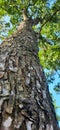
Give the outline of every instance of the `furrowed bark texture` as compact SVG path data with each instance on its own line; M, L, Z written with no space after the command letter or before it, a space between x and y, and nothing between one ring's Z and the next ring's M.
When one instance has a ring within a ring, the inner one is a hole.
M19 27L15 34L10 38L5 40L0 47L0 130L58 130L58 125L55 113L54 108L52 104L48 89L48 88L44 74L43 70L39 62L39 60L37 54L37 41L36 36L32 29L31 24L30 26L29 20L22 22Z

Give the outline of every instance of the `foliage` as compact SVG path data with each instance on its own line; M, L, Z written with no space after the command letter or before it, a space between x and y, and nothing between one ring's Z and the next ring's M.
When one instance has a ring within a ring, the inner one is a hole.
M55 86L54 90L58 93L60 93L60 83L59 83Z

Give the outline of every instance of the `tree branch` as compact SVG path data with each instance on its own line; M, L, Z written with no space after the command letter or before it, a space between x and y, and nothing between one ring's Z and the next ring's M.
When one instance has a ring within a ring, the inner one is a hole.
M0 8L5 11L7 12L7 9L0 5Z
M55 14L59 11L60 11L58 8L46 21L42 24L40 31L40 33L44 25L48 22L50 21L48 20L51 20Z
M40 35L40 39L49 44L49 45L53 45L54 43L54 41L50 39L46 38L48 37L42 37L44 36Z

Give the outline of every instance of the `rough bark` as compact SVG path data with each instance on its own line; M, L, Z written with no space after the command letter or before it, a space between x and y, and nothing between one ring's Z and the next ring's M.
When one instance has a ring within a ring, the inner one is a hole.
M36 35L32 29L31 25L29 22L29 20L28 20L21 23L18 29L10 38L5 40L0 46L0 130L58 130L58 125L55 113L54 108L52 104L51 98L49 94L48 86L46 82L46 80L42 67L39 62L39 60L37 54L37 42Z

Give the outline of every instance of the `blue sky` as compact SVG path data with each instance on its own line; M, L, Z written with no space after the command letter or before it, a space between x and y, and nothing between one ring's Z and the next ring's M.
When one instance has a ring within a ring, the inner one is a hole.
M56 84L60 81L60 77L59 79L57 72L55 75L55 79L53 83L49 84L49 90L52 94L54 98L56 101L57 106L59 106L60 107L60 94L58 94L53 90L55 89L53 89L55 85L58 85ZM60 117L60 109L59 107L57 110L56 108L56 112ZM60 125L60 120L59 122L59 127Z
M47 0L47 5L50 9L52 6L57 0Z

